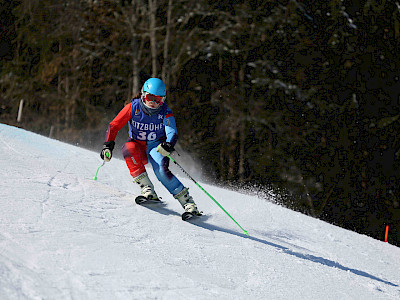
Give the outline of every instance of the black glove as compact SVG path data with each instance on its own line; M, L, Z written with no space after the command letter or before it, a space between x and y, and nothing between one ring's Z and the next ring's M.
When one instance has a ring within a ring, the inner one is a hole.
M115 142L114 141L104 142L103 148L100 154L100 156L104 161L108 162L111 160L112 156L112 152L114 148L115 144Z
M168 142L164 142L160 144L159 144L157 148L157 150L161 155L166 156L170 155L173 151L175 151L174 147Z

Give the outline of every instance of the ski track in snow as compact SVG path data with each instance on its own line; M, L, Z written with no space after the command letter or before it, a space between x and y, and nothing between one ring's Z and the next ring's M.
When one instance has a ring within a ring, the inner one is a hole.
M339 228L273 204L271 199L263 199L206 184L200 183L251 235L247 237L226 214L187 178L178 177L189 189L205 216L189 222L181 221L182 207L156 180L150 169L149 174L164 203L145 206L135 205L134 198L138 192L123 161L114 159L100 169L97 182L92 179L100 163L99 154L0 123L0 161L2 176L0 196L0 299L400 299L400 249L389 244Z

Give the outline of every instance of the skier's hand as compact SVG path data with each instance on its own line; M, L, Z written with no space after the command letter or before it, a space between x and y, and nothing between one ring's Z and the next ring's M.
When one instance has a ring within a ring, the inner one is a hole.
M175 151L174 147L168 142L164 142L160 144L159 144L157 148L157 153L158 151L161 155L166 156L170 155L173 151Z
M109 142L105 142L103 146L103 148L100 154L100 156L104 161L109 162L111 160L112 156L112 152L114 148L115 144L114 140Z

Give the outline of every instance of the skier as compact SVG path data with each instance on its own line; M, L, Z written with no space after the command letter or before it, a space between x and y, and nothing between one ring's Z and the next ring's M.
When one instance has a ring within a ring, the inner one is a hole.
M142 201L159 201L159 199L145 169L145 165L150 161L157 178L166 188L180 203L186 212L192 213L194 215L201 215L192 197L189 195L188 190L172 173L169 169L169 160L168 156L175 150L174 147L178 138L175 119L171 110L165 102L166 96L166 87L162 80L155 78L150 78L145 82L141 91L133 100L122 109L109 125L106 136L104 145L100 155L105 162L110 161L115 144L115 139L120 129L127 123L129 123L129 139L124 145L122 149L122 153L134 182L140 186L141 190L141 195L136 198Z

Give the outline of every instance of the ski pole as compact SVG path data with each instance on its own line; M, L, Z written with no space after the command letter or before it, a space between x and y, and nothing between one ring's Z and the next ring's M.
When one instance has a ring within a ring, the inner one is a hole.
M95 180L97 180L97 175L99 171L99 170L103 165L104 167L105 161L103 161L103 162L97 169L95 176L94 175L93 180L97 181Z
M97 176L100 168L103 166L104 166L105 162L105 159L102 164L98 167L95 175L93 178L93 180L97 181L95 180L97 180ZM107 158L109 158L109 154L107 151L105 154Z
M221 206L219 202L212 197L194 178L188 173L184 170L182 166L178 163L169 155L168 154L168 158L180 168L196 185L213 200L229 217L236 223L245 234L249 236L248 232L244 229L242 227L225 209Z

